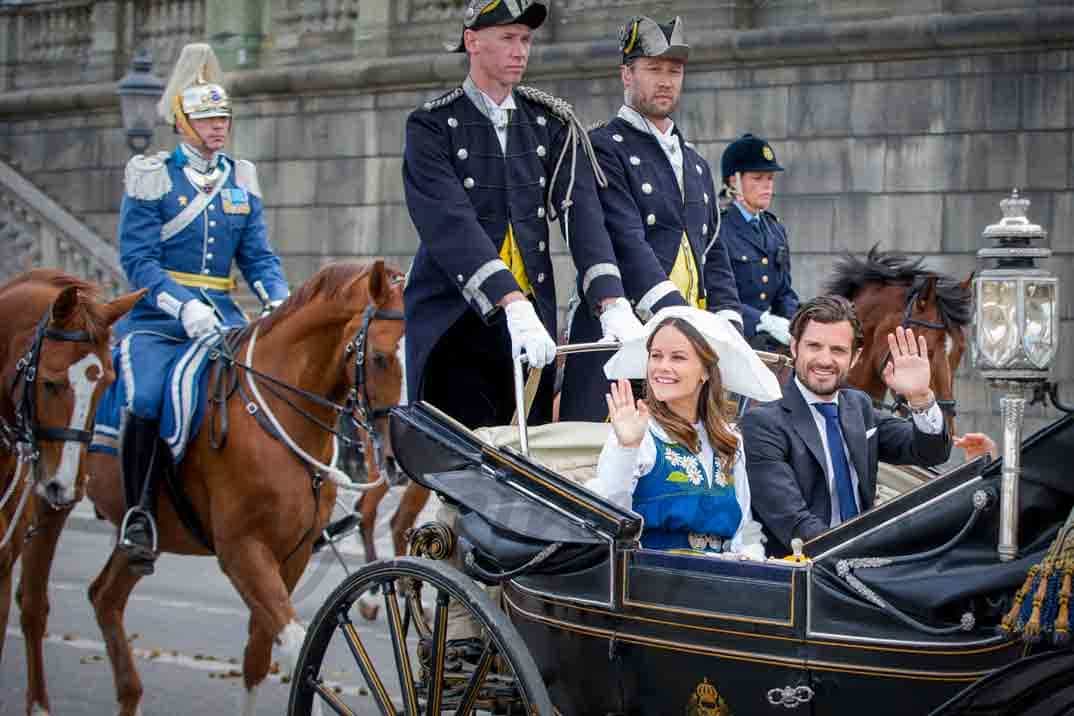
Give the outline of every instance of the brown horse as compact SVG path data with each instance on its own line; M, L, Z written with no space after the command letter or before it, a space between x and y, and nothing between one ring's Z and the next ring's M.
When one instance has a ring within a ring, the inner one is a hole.
M861 355L848 376L848 383L868 393L881 406L888 392L881 376L889 357L887 337L898 326L909 328L926 339L931 368L931 387L945 416L949 432L953 435L956 410L954 379L966 347L965 328L970 321L972 310L971 275L963 281L925 269L922 258L913 259L894 253L881 253L875 245L863 259L848 254L836 264L834 276L826 286L827 291L853 301L864 332L864 343ZM902 407L902 396L894 396L893 409Z
M166 552L195 555L213 554L251 611L243 664L246 701L244 713L252 713L256 689L270 670L273 645L281 646L283 667L291 668L305 635L289 596L310 558L313 540L327 523L339 484L350 481L330 464L336 452L332 428L339 413L350 411L359 422L378 411L379 431L386 429L386 416L378 410L397 403L402 376L395 352L402 335L402 273L378 260L370 265L338 264L323 268L272 314L245 328L235 344L233 371L244 387L204 419L222 421L219 411L225 411L229 434L219 449L212 430L199 431L176 470L180 482L212 547L211 553L182 523L170 499L159 500L159 548ZM125 605L140 576L129 570L126 556L116 549L88 591L112 662L121 715L136 714L143 691L123 626ZM86 491L102 514L117 525L125 510L118 460L113 456L92 452L86 461ZM278 437L272 438L257 418L269 421ZM48 704L42 685L41 704Z
M6 633L10 606L12 570L21 553L24 565L17 597L21 612L21 625L26 644L28 671L27 713L47 711L48 702L43 693L41 642L48 622L47 572L56 544L49 533L58 533L81 492L79 477L90 435L89 428L98 399L115 377L109 351L110 326L132 308L145 291L128 294L109 303L98 303L96 286L56 270L38 269L22 274L0 287L0 315L6 317L0 325L0 403L0 634ZM30 530L39 536L30 540Z

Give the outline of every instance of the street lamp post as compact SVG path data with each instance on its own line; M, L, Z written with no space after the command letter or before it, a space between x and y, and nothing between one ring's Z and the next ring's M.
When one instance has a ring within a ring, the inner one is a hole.
M1004 392L1001 402L1003 421L1003 455L998 552L1001 561L1015 560L1018 550L1019 480L1021 472L1020 451L1027 389L1041 386L1048 381L1049 368L1058 348L1058 279L1035 263L1051 256L1050 248L1032 246L1032 241L1044 239L1046 233L1040 226L1030 222L1026 215L1030 200L1020 197L1016 188L1010 197L1000 202L1004 218L984 229L983 238L996 241L996 246L980 249L977 254L979 262L989 266L978 273L974 280L974 331L971 354L974 366L993 387Z
M147 149L152 139L156 116L156 105L163 93L164 87L162 80L152 73L152 56L149 50L143 47L136 52L131 62L131 69L119 82L116 91L120 98L120 109L128 145L133 153L142 153Z

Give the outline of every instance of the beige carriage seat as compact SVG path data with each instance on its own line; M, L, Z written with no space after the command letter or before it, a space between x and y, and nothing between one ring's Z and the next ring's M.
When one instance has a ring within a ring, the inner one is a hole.
M534 460L564 477L580 484L584 484L595 477L599 455L611 429L610 423L576 422L561 422L529 427L528 434L530 457ZM496 426L474 430L475 434L483 441L500 448L509 448L520 452L518 426Z

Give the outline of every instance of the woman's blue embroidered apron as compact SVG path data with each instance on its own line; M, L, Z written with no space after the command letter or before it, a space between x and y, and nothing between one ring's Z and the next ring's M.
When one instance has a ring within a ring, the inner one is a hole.
M737 530L742 518L742 512L736 495L733 477L723 473L719 463L719 455L715 450L711 473L713 477L711 488L699 457L677 443L669 443L652 434L656 449L656 460L651 470L640 478L633 494L633 510L644 517L644 530L641 538L642 546L648 549L688 549L723 551Z

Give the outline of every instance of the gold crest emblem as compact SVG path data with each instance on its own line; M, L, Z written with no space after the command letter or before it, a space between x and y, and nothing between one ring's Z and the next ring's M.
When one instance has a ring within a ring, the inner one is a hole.
M767 145L765 145L762 150L762 154L764 158L768 161L774 161L774 154L771 148Z
M686 716L731 716L731 711L727 703L706 677L697 687L694 693L689 700L686 711Z
M178 202L181 207L185 207L188 203L188 199L185 195L180 195L178 198Z

